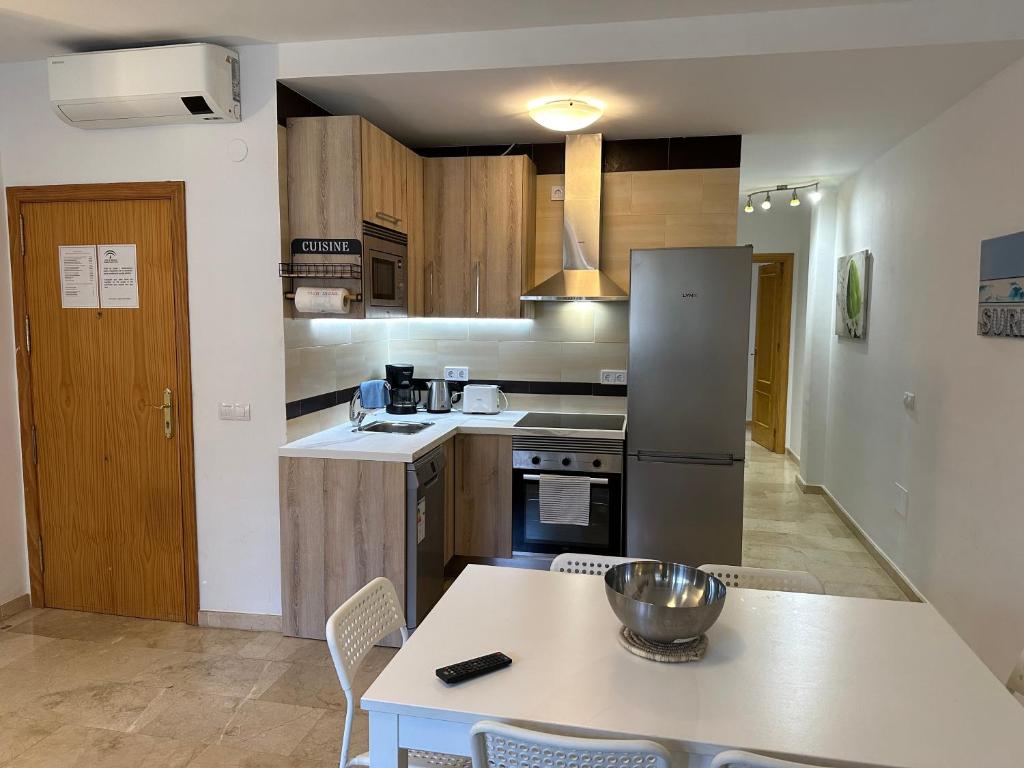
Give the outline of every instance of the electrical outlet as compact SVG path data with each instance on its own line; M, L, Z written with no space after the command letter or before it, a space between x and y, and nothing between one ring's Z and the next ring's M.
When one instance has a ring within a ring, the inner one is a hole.
M627 382L627 372L624 370L601 370L600 375L600 384L617 385L625 385Z
M565 201L565 190L564 186L560 185L554 185L551 187L550 200L553 201Z
M469 379L469 368L465 366L444 366L444 378L447 381L462 382L467 382Z
M908 515L909 505L909 491L899 483L895 482L895 491L894 508L896 512L901 518L906 519Z

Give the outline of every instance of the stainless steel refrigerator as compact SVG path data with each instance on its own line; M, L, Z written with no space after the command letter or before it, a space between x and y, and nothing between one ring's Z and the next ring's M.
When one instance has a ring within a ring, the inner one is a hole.
M631 259L628 377L626 555L679 562L695 566L705 563L740 564L742 548L746 389L752 259L752 247L739 247L633 250Z

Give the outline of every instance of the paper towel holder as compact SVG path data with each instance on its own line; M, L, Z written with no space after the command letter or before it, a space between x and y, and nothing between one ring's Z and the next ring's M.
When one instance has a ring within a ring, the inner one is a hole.
M296 279L294 278L361 280L362 276L362 264L344 263L305 263L279 262L279 276L283 278ZM352 292L351 297L351 302L362 302L362 293ZM288 291L283 296L289 300L294 300L295 296L294 291Z

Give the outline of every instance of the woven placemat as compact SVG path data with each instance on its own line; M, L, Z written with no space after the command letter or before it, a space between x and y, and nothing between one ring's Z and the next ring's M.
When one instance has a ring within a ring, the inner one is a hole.
M708 644L706 635L681 643L659 643L648 640L637 635L626 627L622 626L618 636L621 645L635 655L651 660L668 663L683 663L701 660L705 654Z

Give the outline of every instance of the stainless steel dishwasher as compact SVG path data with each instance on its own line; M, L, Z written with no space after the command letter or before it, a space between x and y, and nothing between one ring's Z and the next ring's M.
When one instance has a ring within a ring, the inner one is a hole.
M443 444L407 467L406 613L409 629L416 627L440 598L443 592L444 571L444 470L447 459L447 448Z

